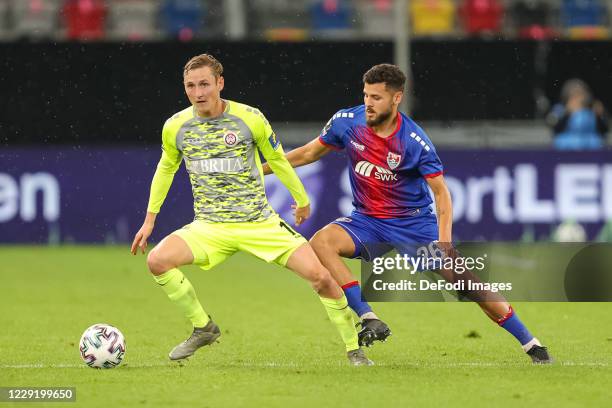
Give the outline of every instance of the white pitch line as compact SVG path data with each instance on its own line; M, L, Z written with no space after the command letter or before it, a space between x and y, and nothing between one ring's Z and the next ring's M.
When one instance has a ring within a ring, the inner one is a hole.
M15 365L0 365L0 368L22 369L43 368L72 368L87 367L83 365L67 364L46 365L42 364L17 364Z
M488 367L492 368L503 367L528 367L533 366L527 363L498 363L476 362L422 363L416 362L414 363L375 363L375 366L382 367L433 368L474 367ZM212 368L274 368L311 368L311 365L301 365L297 363L289 362L245 362L241 363L217 364L209 366ZM18 364L14 365L0 365L1 369L26 369L49 368L76 368L80 369L89 368L84 364L53 364L49 365L39 364ZM126 364L124 368L143 368L170 367L179 365L187 367L190 363L189 362L177 363L167 362L169 363L151 364ZM556 362L551 366L586 367L609 367L609 363L591 363L564 361L566 362ZM317 365L321 367L342 367L347 365L343 363L330 363Z
M48 365L40 364L18 364L16 365L0 365L0 368L15 369L24 369L47 368L90 368L84 364L46 364ZM164 367L170 365L170 363L165 364L142 364L134 365L126 364L123 366L128 367L142 368L145 367Z

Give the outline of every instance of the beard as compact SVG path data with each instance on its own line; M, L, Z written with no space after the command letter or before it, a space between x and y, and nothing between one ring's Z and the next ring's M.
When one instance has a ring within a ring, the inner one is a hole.
M366 119L366 124L371 127L377 126L381 124L390 118L392 112L390 109L389 111L381 113L376 116L372 119Z

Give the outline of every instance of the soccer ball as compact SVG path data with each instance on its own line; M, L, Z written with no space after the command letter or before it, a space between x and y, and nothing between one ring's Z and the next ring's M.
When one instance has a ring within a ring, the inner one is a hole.
M100 323L93 325L86 329L81 338L79 346L81 357L88 366L94 368L113 368L119 365L124 358L126 347L124 336L117 328L107 324Z

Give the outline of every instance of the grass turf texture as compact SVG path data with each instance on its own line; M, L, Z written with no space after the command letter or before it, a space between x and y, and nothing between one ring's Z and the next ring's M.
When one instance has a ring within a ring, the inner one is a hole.
M148 275L144 256L132 257L126 247L0 247L1 316L0 339L0 386L76 386L77 403L52 403L52 407L215 406L315 407L320 406L531 406L606 406L611 399L612 304L527 303L514 305L523 321L550 349L558 363L552 366L533 366L510 335L485 318L476 305L465 303L376 303L375 310L389 323L394 333L388 342L368 350L368 355L378 364L374 367L348 367L344 349L323 308L307 284L288 271L240 253L208 273L193 267L184 268L206 310L213 316L223 332L219 343L203 349L183 365L168 361L167 352L190 334L191 328ZM81 363L77 342L85 328L101 321L122 329L127 341L127 353L122 366L111 370L94 370Z

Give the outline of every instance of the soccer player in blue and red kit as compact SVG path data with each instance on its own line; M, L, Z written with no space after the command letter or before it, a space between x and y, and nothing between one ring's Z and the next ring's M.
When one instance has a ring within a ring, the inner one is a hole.
M376 340L384 341L391 333L389 328L373 311L369 304L362 300L360 285L340 257L371 260L389 250L385 245L370 244L400 243L406 245L436 242L447 256L458 256L452 245L452 200L443 175L443 166L429 137L414 121L397 110L403 96L406 77L398 67L390 64L380 64L371 68L363 76L363 90L364 104L338 111L327 123L319 136L307 144L290 152L286 156L293 168L312 163L331 151L345 149L348 157L354 209L350 216L337 219L320 230L311 238L311 243L321 261L344 290L350 306L361 319L362 328L359 334L359 344L369 346ZM460 294L478 303L486 315L514 336L535 363L548 363L552 361L546 349L528 330L503 296L486 291L472 291ZM440 274L449 281L460 279L477 279L470 273L461 275L447 270L439 270ZM428 185L435 196L436 214L432 212ZM264 173L269 174L269 168L264 165Z

